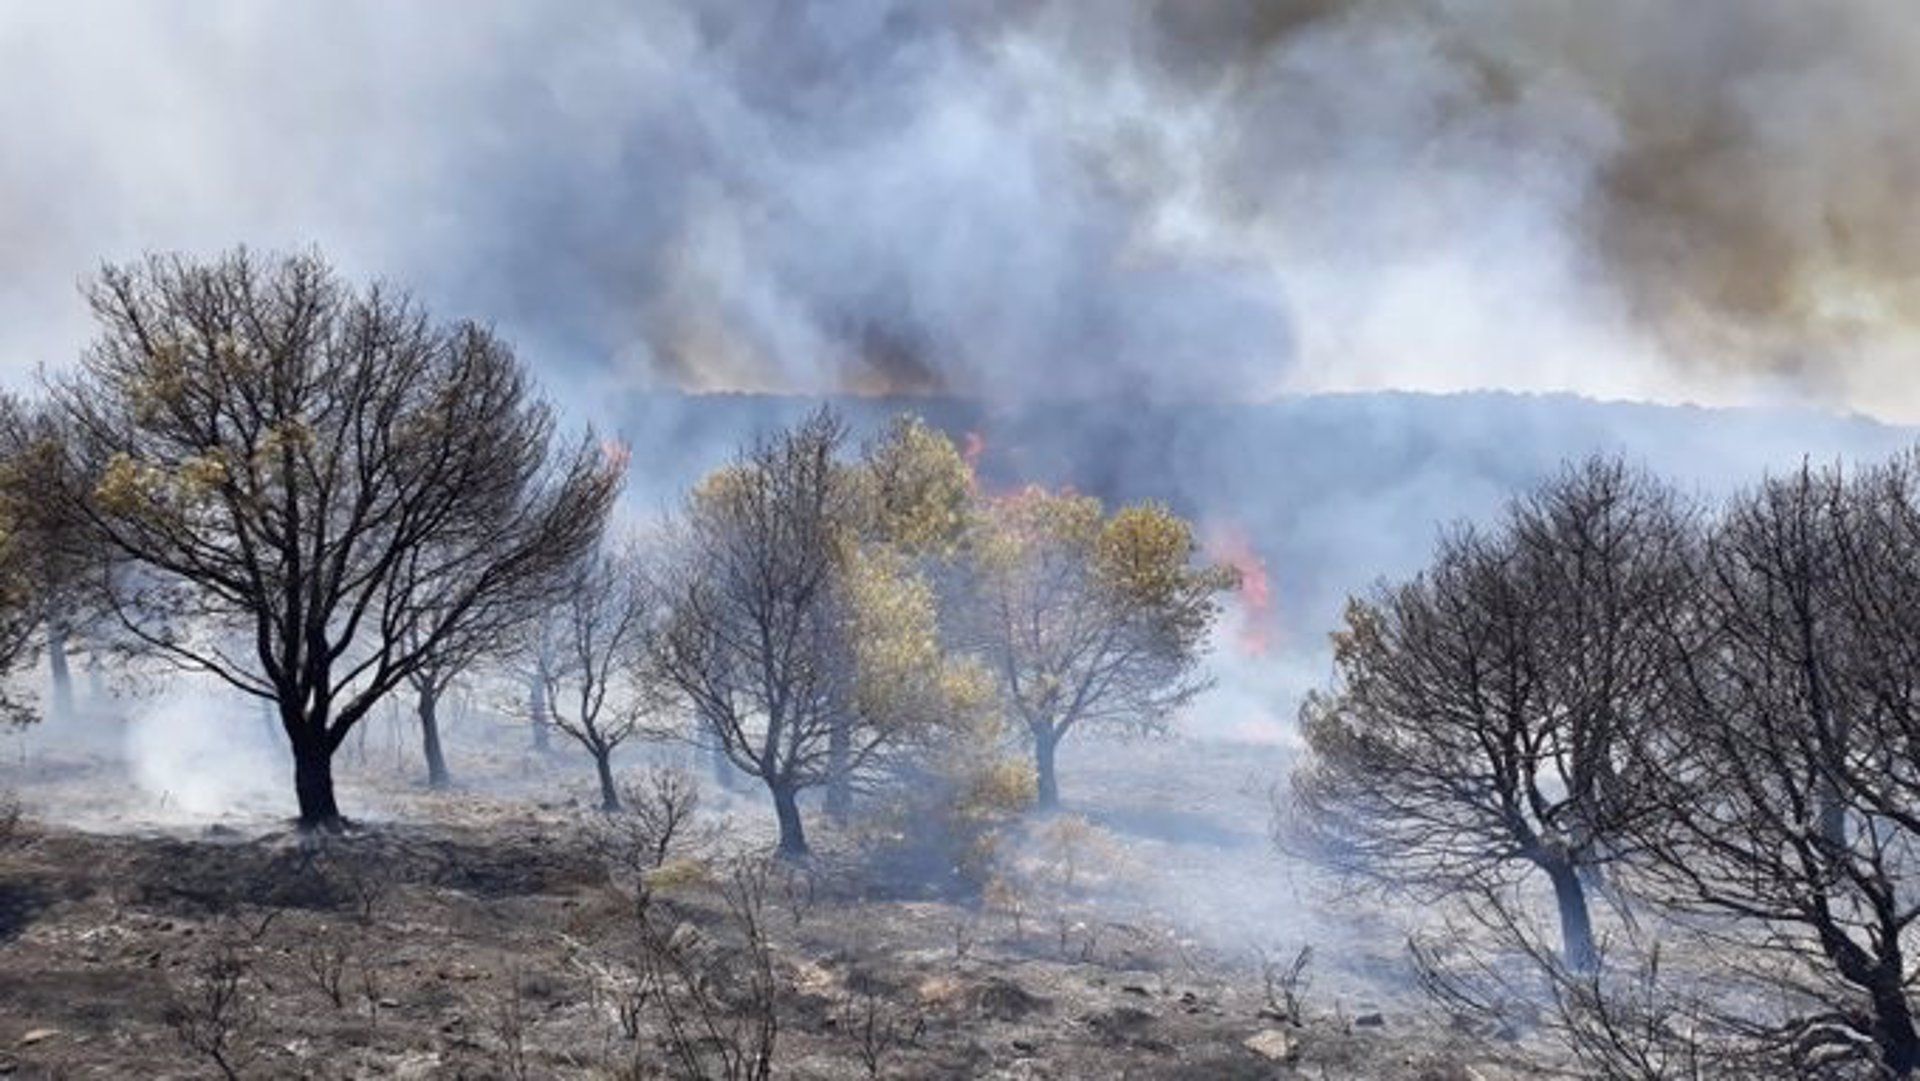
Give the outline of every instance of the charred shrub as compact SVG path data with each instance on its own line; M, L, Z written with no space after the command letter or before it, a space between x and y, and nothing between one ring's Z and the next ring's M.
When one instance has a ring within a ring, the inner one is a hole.
M1296 1026L1304 1024L1306 1009L1306 996L1313 982L1309 970L1314 957L1314 946L1305 943L1290 955L1258 952L1267 1010L1274 1016Z
M490 1029L498 1045L497 1060L504 1073L517 1081L522 1081L532 1075L526 1036L529 1024L527 984L524 975L516 969L510 969L499 976L500 989L495 993L488 1019Z
M222 942L195 963L189 976L165 1012L166 1021L183 1047L209 1060L225 1078L236 1079L253 1056L251 1033L259 1021L250 962L234 942Z
M780 1000L790 984L778 967L769 935L770 905L777 904L777 861L747 858L680 886L700 889L719 902L720 920L703 926L704 913L664 897L659 875L639 878L633 900L631 934L620 947L577 945L573 964L589 978L592 995L616 1019L620 1036L631 1044L631 1058L616 1076L635 1079L659 1076L659 1058L664 1051L672 1074L692 1080L763 1081L773 1076L773 1060L781 1023Z
M354 953L354 943L349 937L322 927L312 940L305 944L299 953L297 974L300 981L321 995L337 1010L345 1008L348 988L347 976Z
M621 811L608 813L591 827L590 836L595 849L615 871L637 876L658 870L675 856L696 854L712 840L711 831L699 828L700 793L698 783L689 771L658 765L619 785Z
M317 899L324 900L325 907L346 911L363 927L371 926L395 884L395 864L374 851L363 851L346 842L338 842L325 847L311 864L315 873L312 884Z
M837 1029L849 1039L857 1058L869 1078L887 1077L895 1052L917 1042L926 1029L925 1012L909 1004L894 1003L889 995L873 988L851 991L843 1001L835 1021Z

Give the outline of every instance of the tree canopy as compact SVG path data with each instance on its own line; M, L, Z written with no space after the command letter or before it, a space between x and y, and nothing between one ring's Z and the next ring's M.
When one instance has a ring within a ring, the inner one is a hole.
M312 255L267 260L239 251L205 262L170 256L103 270L87 291L100 331L77 375L54 387L55 405L69 439L55 475L59 506L95 547L130 568L105 583L110 610L129 634L157 653L275 703L294 752L303 824L335 826L330 756L366 712L451 639L496 634L518 621L597 540L621 478L590 437L561 446L551 410L536 398L510 347L477 323L437 323L405 293L379 284L355 289Z
M852 785L890 750L949 719L955 702L979 690L943 645L935 589L918 567L919 556L951 542L964 518L964 465L946 440L914 421L903 421L852 457L843 421L823 410L800 425L764 440L695 488L680 518L674 553L663 579L669 611L659 649L659 669L738 768L768 785L781 825L781 851L798 856L807 848L796 797L801 791L822 786Z
M969 544L971 601L966 614L966 639L995 679L1003 708L1032 738L1041 806L1057 805L1056 748L1072 730L1089 725L1153 731L1210 683L1200 669L1208 634L1220 612L1219 594L1238 584L1231 568L1199 564L1191 525L1163 505L1148 503L1123 507L1109 515L1093 497L1033 488L985 502Z

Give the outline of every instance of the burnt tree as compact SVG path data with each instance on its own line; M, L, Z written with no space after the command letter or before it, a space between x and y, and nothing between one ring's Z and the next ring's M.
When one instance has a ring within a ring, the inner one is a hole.
M539 755L551 751L551 724L547 715L546 684L553 661L552 629L553 607L549 605L523 627L507 651L509 675L524 688L524 707L529 727L529 750Z
M448 788L452 783L452 775L447 765L441 733L440 705L455 682L489 646L487 638L478 636L469 639L464 636L428 653L405 678L415 697L415 712L419 725L428 786L435 789Z
M429 788L444 789L452 785L452 774L447 764L442 734L441 705L457 680L486 658L518 653L526 628L537 624L546 606L564 594L572 578L565 575L553 578L551 590L528 589L517 605L502 604L491 620L464 622L435 641L426 640L427 631L436 621L421 618L407 634L409 647L419 659L406 675L406 683L413 694ZM432 598L423 599L426 605L434 603Z
M301 826L334 829L343 823L334 798L332 756L353 726L451 638L502 631L596 543L621 479L590 438L559 446L550 409L535 397L511 349L482 326L435 323L408 295L381 285L352 288L314 256L263 260L241 250L208 263L170 256L103 270L86 292L101 333L84 356L81 373L54 388L55 403L69 437L57 473L58 503L134 573L115 577L108 604L128 635L163 655L275 703L294 758Z
M73 537L64 520L51 510L46 489L49 476L47 465L55 447L36 412L12 395L0 395L0 680L34 661L37 632L46 629L49 597L65 593L76 576L71 570L76 562L67 543ZM0 683L0 722L24 724L38 719L37 712Z
M670 613L655 652L658 669L737 769L765 783L779 821L779 852L790 857L805 856L809 850L798 801L803 790L828 783L835 771L834 732L847 730L839 707L848 699L850 675L839 570L854 498L837 457L846 439L843 423L824 411L794 430L760 442L731 467L712 477L691 496L661 578Z
M1598 964L1587 883L1621 848L1627 821L1641 810L1624 745L1661 711L1668 611L1686 596L1690 519L1663 488L1612 463L1594 461L1569 471L1540 492L1513 505L1499 530L1455 532L1444 541L1431 567L1415 579L1352 602L1334 647L1339 682L1331 693L1312 697L1303 710L1303 732L1311 755L1292 778L1302 842L1346 869L1423 897L1475 896L1522 887L1537 874L1552 890L1568 967L1585 972Z
M443 789L452 785L452 777L447 765L441 735L439 705L445 693L462 669L452 664L442 663L428 663L415 670L407 679L415 694L416 715L420 725L423 757L427 771L427 783L430 788Z
M1920 866L1920 628L1912 620L1920 595L1920 475L1911 456L1850 480L1837 470L1809 470L1767 482L1730 505L1705 550L1693 607L1674 626L1671 717L1636 743L1647 803L1661 811L1639 819L1631 868L1635 889L1670 910L1724 920L1718 937L1779 965L1778 991L1801 1008L1801 1016L1773 1035L1803 1073L1862 1056L1883 1073L1906 1078L1920 1068L1920 1042L1909 993L1917 976L1909 948L1920 902L1913 885Z
M581 745L594 758L603 811L622 810L611 762L616 749L638 732L655 705L648 649L654 627L652 591L645 577L639 550L630 546L619 550L597 553L570 576L560 603L551 613L544 641L550 651L539 667L544 715L552 726Z

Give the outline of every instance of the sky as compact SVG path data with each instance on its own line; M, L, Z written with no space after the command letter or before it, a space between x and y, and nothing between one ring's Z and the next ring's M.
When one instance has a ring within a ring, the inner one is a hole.
M638 390L948 393L1012 402L1061 396L1233 401L1328 390L1497 388L1655 401L1812 404L1900 421L1920 419L1914 364L1920 321L1920 63L1920 10L1905 0L1124 0L545 2L534 0L0 0L0 381L72 363L91 333L77 285L100 266L155 251L320 250L351 276L405 283L442 315L490 321L514 341L562 401L589 414Z

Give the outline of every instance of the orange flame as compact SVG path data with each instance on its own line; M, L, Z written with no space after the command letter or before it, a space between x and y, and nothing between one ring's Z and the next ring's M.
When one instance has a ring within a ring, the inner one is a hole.
M625 473L630 463L632 451L627 443L619 439L609 438L603 440L600 446L603 466L609 473Z
M968 481L973 491L978 495L990 498L998 498L1007 494L999 485L989 485L983 477L981 471L987 454L992 446L988 438L981 430L968 430L962 434L960 453L968 471Z

